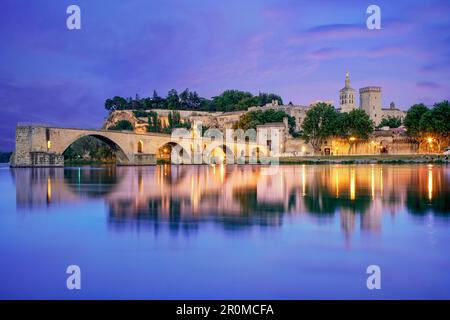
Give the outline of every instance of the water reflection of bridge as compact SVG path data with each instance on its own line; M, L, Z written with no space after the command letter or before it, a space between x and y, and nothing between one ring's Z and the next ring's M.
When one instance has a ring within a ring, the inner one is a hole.
M151 222L168 221L173 228L182 225L194 225L202 220L213 220L233 227L251 225L280 225L285 217L301 215L320 223L332 223L338 215L341 228L347 234L353 233L358 222L362 231L380 231L383 214L395 215L405 209L416 214L431 212L444 214L450 211L449 192L450 178L444 166L356 166L352 165L316 166L281 166L276 175L264 175L260 166L176 166L165 165L153 167L108 167L93 169L69 168L49 168L13 170L16 186L17 207L35 208L40 206L85 201L90 198L104 199L107 204L111 221L120 222L146 221Z

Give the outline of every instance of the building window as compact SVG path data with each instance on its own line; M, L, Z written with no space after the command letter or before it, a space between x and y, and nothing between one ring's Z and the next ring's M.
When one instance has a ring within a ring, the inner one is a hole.
M50 150L51 148L51 142L49 139L47 142L47 149Z
M137 152L139 153L143 153L143 141L141 140L139 140L137 146Z

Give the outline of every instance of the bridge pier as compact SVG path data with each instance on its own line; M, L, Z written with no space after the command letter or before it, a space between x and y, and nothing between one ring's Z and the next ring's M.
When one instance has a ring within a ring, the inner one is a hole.
M10 164L11 167L60 167L64 166L64 155L49 151L46 147L47 145L45 127L21 126L17 126L16 131L16 148L11 157Z
M64 156L53 153L43 152L37 152L21 153L17 154L14 152L11 157L10 164L11 167L64 167Z

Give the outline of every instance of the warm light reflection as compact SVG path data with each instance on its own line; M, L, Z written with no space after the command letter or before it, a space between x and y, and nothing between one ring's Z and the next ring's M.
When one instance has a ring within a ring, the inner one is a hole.
M339 169L335 170L335 184L336 186L335 185L336 191L336 198L339 198L339 170L337 170Z
M43 169L41 173L21 171L17 178L17 207L83 201L90 197L96 199L101 195L110 207L109 214L117 218L173 219L174 223L191 222L193 217L201 218L213 215L219 215L228 218L218 220L248 223L262 223L279 224L284 213L339 214L341 225L349 235L355 227L355 218L360 224L362 230L380 230L382 213L397 214L405 207L418 213L424 213L433 210L448 213L448 196L446 167L442 166L409 166L399 167L384 165L281 166L276 175L261 174L262 167L255 166L227 166L220 164L208 166L173 166L166 164L157 166L157 170L149 170L145 168L113 167L97 170L82 168L65 170L64 175ZM388 201L383 200L383 188ZM365 213L356 217L355 213ZM308 197L306 188L308 182Z
M383 196L383 169L380 168L380 192L382 198Z
M144 190L143 179L142 174L138 175L138 191L140 195L142 195Z
M432 166L429 166L428 169L428 200L431 201L433 197L433 181Z
M51 201L52 195L52 189L51 180L49 176L47 179L47 202L49 203Z
M371 168L371 194L373 200L375 197L375 171L373 165Z
M306 196L306 169L305 165L302 165L302 196Z
M355 200L355 193L356 195L355 188L356 190L355 181L355 170L353 167L350 171L350 198L351 200Z

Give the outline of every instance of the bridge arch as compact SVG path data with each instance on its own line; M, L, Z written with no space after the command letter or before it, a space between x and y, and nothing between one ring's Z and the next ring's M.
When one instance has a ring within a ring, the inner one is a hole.
M210 143L212 144L208 145L205 151L204 157L206 157L209 164L210 163L226 163L231 164L235 163L236 158L232 147L225 143L216 144L214 143Z
M77 136L62 146L62 150L61 154L63 155L69 148L73 144L83 138L88 137L92 137L97 139L103 142L110 147L114 154L116 158L116 162L121 163L125 163L131 160L125 151L125 150L120 144L109 137L100 133L86 133ZM144 144L141 144L142 149ZM139 148L139 142L138 144L138 150Z
M178 143L173 141L169 141L160 145L157 151L157 159L167 161L173 162L173 159L177 163L190 163L191 159L191 152Z

